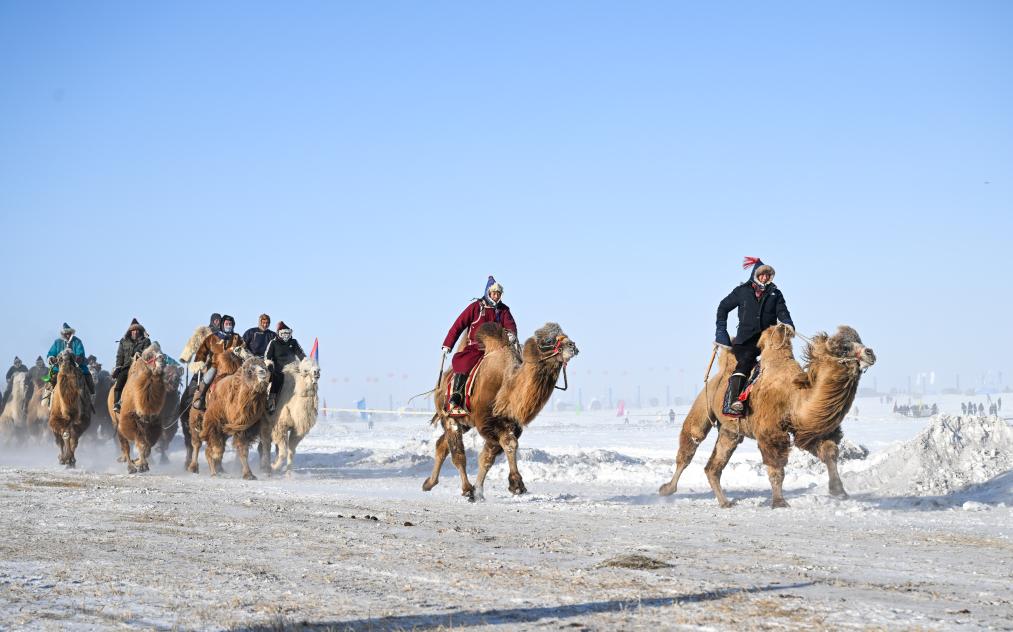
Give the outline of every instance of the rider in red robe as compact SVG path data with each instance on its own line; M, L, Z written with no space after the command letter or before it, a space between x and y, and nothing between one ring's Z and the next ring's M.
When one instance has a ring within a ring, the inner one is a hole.
M452 325L443 343L443 353L448 355L463 331L467 330L467 346L453 356L452 362L453 376L453 391L448 404L448 411L453 415L464 415L464 389L468 374L482 358L483 354L475 338L476 331L483 323L496 322L504 326L512 343L516 340L517 327L509 308L500 301L504 288L489 275L484 296L468 305Z

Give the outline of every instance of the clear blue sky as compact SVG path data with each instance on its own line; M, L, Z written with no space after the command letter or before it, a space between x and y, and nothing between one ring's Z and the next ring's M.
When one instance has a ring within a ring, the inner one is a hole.
M881 389L902 385L915 372L935 370L942 385L973 383L985 370L1013 376L1009 328L1013 180L1013 2L662 3L656 2L451 3L443 2L154 3L25 1L0 3L0 214L4 244L0 359L33 358L47 349L63 320L74 324L89 350L110 366L117 340L135 316L173 353L212 310L234 314L246 329L262 310L287 321L306 347L320 336L325 398L334 406L366 395L374 404L400 400L432 386L446 329L491 273L498 276L524 336L547 320L557 320L582 348L570 375L585 401L613 386L616 395L684 393L700 381L710 352L716 303L745 276L738 264L748 254L773 264L798 328L805 333L851 323L881 358L871 373Z

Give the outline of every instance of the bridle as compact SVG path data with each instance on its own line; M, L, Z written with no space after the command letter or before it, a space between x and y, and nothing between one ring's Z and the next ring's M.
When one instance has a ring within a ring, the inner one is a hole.
M539 361L545 361L562 353L562 347L564 343L569 342L569 338L562 334L556 336L554 343L538 344L539 349L542 353ZM562 372L564 380L564 387L554 385L554 389L565 391L568 387L567 367L568 361L564 359L562 365Z

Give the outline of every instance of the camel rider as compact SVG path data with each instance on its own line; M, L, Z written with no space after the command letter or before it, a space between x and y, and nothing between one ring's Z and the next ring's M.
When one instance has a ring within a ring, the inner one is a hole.
M265 360L272 372L269 397L267 404L268 412L274 412L277 401L277 396L281 389L284 382L284 375L283 370L285 366L303 360L306 355L298 341L292 337L292 330L283 321L279 321L277 328L277 336L268 343L264 356Z
M269 329L271 321L270 316L266 313L259 316L259 323L258 327L248 329L243 335L244 343L246 347L253 355L261 358L265 358L265 352L269 344L277 335Z
M89 370L82 341L75 336L76 330L64 322L60 331L60 337L55 340L48 352L48 361L51 366L51 371L49 379L50 390L56 386L56 375L59 370L57 358L68 347L74 355L82 374L87 388L90 394L94 395L95 389L93 380Z
M767 328L780 322L794 328L784 297L772 280L775 274L773 267L763 263L759 258L745 257L743 269L753 266L749 280L736 287L719 304L716 316L716 344L733 353L736 359L736 366L729 381L725 397L724 415L739 416L744 413L744 404L738 399L748 377L756 364L760 352L757 345L761 333ZM733 341L727 331L727 317L730 311L737 308L738 321L737 334Z
M189 409L200 381L200 376L205 367L204 363L195 361L194 357L197 349L208 335L215 333L220 330L221 317L220 313L212 313L206 326L202 325L197 327L189 339L180 355L180 363L188 367L192 375L183 392L175 417L182 417Z
M28 368L24 366L20 358L16 356L11 367L8 370L6 374L6 387L0 407L0 412L4 408L12 395L13 381L14 376L18 373L28 373Z
M208 388L222 368L220 358L223 354L232 352L236 349L244 346L243 340L239 335L234 333L235 319L227 314L221 317L221 329L206 337L199 347L194 355L194 360L210 365L206 370L199 385L192 407L197 410L204 410L206 393Z
M475 300L465 308L451 327L443 343L443 354L448 355L463 331L467 330L467 344L463 350L455 354L452 359L453 379L452 394L447 405L447 409L451 416L461 416L468 413L464 409L464 390L468 375L481 359L484 353L475 339L475 333L482 324L489 322L496 322L502 325L506 331L511 343L516 341L517 327L509 308L500 301L504 289L493 277L489 275L483 297Z
M116 358L116 363L111 375L115 381L114 390L114 412L120 412L122 392L127 380L130 368L136 354L143 352L151 343L144 327L134 317L124 336L119 342Z
M41 381L49 373L42 356L37 356L34 366L29 369L28 374L28 381L26 394L25 411L27 413L27 403L31 400L37 381Z

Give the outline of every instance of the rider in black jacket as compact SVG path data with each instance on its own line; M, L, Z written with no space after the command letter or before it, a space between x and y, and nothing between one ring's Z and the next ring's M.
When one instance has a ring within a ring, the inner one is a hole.
M729 381L725 399L725 414L742 415L745 406L738 399L748 376L756 364L759 353L757 343L763 330L780 322L794 327L782 293L772 281L775 273L773 267L765 264L758 258L746 257L743 268L752 267L750 279L732 290L720 303L717 310L716 327L716 344L731 350L736 359L736 367ZM737 308L738 321L737 335L730 340L727 328L728 313Z

